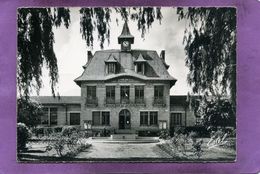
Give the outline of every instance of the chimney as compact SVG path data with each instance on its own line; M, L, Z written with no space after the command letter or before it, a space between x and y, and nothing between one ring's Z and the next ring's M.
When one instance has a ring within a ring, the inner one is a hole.
M162 50L160 54L160 58L164 61L162 62L165 62L165 50Z
M90 61L93 57L92 52L90 51L87 52L88 56L88 62L90 62Z

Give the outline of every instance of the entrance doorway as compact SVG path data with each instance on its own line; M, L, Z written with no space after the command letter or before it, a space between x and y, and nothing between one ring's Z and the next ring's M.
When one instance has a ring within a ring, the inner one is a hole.
M124 109L120 111L119 116L119 129L130 129L131 127L131 115L129 111L130 110Z

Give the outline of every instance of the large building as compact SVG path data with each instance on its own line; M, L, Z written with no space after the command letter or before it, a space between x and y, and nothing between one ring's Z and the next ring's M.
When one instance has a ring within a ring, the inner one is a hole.
M165 50L161 51L160 56L156 52L151 50L131 49L131 45L134 44L134 36L131 35L127 23L125 23L121 34L118 38L118 42L121 46L121 49L105 50L97 51L93 56L91 52L88 52L88 62L83 66L84 70L81 76L75 79L76 84L81 88L81 96L76 96L56 98L50 97L35 97L36 100L43 104L45 113L41 119L41 124L47 127L61 125L76 125L83 129L89 130L95 134L106 130L114 132L134 133L157 132L162 129L172 129L177 126L191 126L195 124L196 118L193 112L187 104L186 100L186 96L170 96L170 89L173 87L177 80L169 74L167 70L170 66L165 63Z

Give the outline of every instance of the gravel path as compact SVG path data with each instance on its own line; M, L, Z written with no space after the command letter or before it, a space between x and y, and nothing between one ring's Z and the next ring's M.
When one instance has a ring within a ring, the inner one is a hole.
M171 158L171 156L166 153L156 146L157 143L106 143L97 143L93 142L91 147L85 151L82 152L75 157L78 158Z

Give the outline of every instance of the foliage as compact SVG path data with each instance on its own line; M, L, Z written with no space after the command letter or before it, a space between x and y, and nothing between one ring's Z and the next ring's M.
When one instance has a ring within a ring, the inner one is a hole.
M17 111L18 115L17 118L17 122L20 122L25 124L30 127L34 127L40 123L40 117L43 113L42 106L38 103L34 101L27 99L26 100L23 96L22 98L17 99Z
M75 156L81 151L91 146L89 145L91 144L85 143L82 140L83 135L81 133L77 132L74 132L68 136L65 136L61 133L56 133L52 134L49 138L48 146L46 147L46 151L49 151L53 149L55 150L57 155L60 157L64 157L64 156L68 157L72 157Z
M170 137L169 131L167 130L162 130L161 132L160 130L159 137L161 139L169 139Z
M45 63L49 71L50 81L52 93L55 97L56 85L58 81L58 72L57 59L53 47L55 39L54 40L53 26L60 27L63 23L67 29L70 23L70 12L69 8L18 8L18 51L17 62L18 68L17 77L19 95L29 97L31 90L36 89L37 94L42 86L41 75L42 77L42 68ZM92 8L82 8L79 10L80 16L80 31L84 40L86 40L87 47L92 47L94 39L93 33L96 29L97 31L101 49L106 39L109 44L110 32L111 13L119 14L125 21L129 20L137 21L138 30L140 30L143 38L148 29L151 27L155 19L161 21L162 15L159 7L155 8L151 7L115 8L100 8L94 7ZM115 21L118 21L117 17Z
M100 47L103 48L105 40L109 42L110 34L110 30L111 14L114 13L120 14L122 20L126 21L130 20L137 21L138 30L141 31L141 36L144 37L147 30L148 29L152 26L152 23L156 20L154 19L161 21L162 17L162 15L159 7L156 8L152 7L133 7L129 8L125 7L119 8L105 8L98 7L94 8L81 8L80 11L80 24L82 36L86 41L86 43L88 47L92 47L94 39L93 34L94 30L97 29L98 33L98 38L100 42ZM118 22L118 18L116 18L117 23Z
M17 77L18 89L21 96L28 96L32 87L38 92L42 85L41 76L44 62L49 70L49 72L51 87L53 95L55 95L55 86L58 81L58 71L56 55L55 55L53 47L54 41L54 34L52 30L53 26L59 27L63 22L67 29L70 22L69 8L18 8L18 42L17 67L18 71Z
M18 152L26 148L26 144L31 136L31 134L29 128L23 123L17 123L17 150Z
M202 147L203 141L201 138L200 140L194 139L193 143L192 141L192 146L194 151L193 152L195 156L199 159L202 155L203 152Z
M235 114L235 110L234 105L232 105L231 101L225 98L217 97L212 97L208 98L205 98L201 101L198 112L201 116L203 125L209 128L215 128L219 126L221 127L225 127L229 126L236 127Z
M76 132L77 134L79 132L79 128L78 130L75 126L64 126L62 129L61 134L64 136L69 136Z
M222 94L231 93L232 105L236 105L235 101L236 93L236 8L205 8L189 7L188 9L184 8L178 8L177 13L179 16L179 20L187 20L187 26L184 33L184 37L183 41L185 45L186 56L186 64L190 70L187 78L188 82L192 87L194 93L203 93L205 94L210 93L213 95L221 93Z

